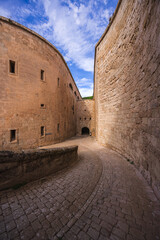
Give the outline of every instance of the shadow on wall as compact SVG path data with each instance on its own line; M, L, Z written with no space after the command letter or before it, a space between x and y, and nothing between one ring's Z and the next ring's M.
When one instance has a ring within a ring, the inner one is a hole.
M160 54L160 46L159 37L160 33L159 26L159 21L160 1L132 1L122 0L121 6L109 30L96 49L96 59L95 92L96 106L98 111L97 115L97 138L99 142L112 148L124 156L130 161L134 163L152 186L159 197L160 189L160 152L159 148L160 144L160 129L159 125L160 117L160 113L159 109L160 105L160 88L159 73L160 71L158 61Z

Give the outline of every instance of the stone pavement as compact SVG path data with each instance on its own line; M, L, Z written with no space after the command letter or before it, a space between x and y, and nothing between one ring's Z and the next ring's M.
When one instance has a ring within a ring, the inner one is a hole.
M86 138L76 138L54 146L59 146L79 144L79 161L70 168L21 187L16 190L8 190L0 193L0 240L11 239L23 239L27 240L46 239L57 239L70 240L74 239L87 240L104 240L118 240L122 239L133 240L156 240L160 239L160 203L155 196L152 190L136 169L128 162L118 154L97 144L93 138L90 137Z

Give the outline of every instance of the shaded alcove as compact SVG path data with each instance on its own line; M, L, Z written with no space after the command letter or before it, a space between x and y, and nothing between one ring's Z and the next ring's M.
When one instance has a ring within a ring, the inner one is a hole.
M82 135L89 135L90 131L89 132L89 128L85 127L83 127L82 130Z

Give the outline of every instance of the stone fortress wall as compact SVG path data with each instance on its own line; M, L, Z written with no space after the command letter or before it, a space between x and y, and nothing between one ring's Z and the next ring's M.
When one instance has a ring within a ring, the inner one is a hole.
M25 27L9 19L1 17L0 22L0 102L1 109L0 114L0 150L20 150L45 145L62 141L76 134L76 114L77 102L81 97L79 92L67 65L62 56L55 47L39 35Z
M90 135L95 136L95 114L94 110L95 110L94 102L95 104L94 100L81 100L77 102L77 135L82 135L86 133L84 128L88 128L89 132Z
M95 81L94 92L96 120L96 138L102 144L108 146L117 151L128 159L128 161L133 161L149 182L151 183L157 194L160 192L160 20L159 16L160 12L160 0L144 0L140 1L136 0L120 0L116 10L105 32L97 44L95 50Z

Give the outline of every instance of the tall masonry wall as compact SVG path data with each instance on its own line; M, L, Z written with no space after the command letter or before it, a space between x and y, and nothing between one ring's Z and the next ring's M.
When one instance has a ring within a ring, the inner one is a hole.
M0 103L0 150L11 150L31 148L58 142L63 140L76 134L76 114L77 100L81 98L80 94L69 70L62 56L55 47L43 38L34 32L15 22L2 17L0 19Z
M95 54L95 81L94 92L96 120L96 137L99 142L112 148L117 151L135 164L154 188L157 193L160 193L160 76L160 20L159 16L160 10L160 0L120 0L108 27L100 40L96 45Z
M95 104L94 100L79 100L77 103L77 135L82 135L82 129L84 128L88 128L89 130L90 135L95 136L95 111L94 113L95 108Z

